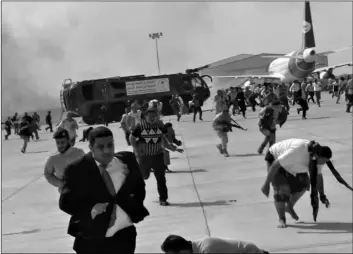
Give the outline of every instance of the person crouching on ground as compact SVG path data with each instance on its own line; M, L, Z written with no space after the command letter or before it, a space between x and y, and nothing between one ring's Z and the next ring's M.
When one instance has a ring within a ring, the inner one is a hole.
M286 120L287 118L288 113L278 100L276 100L271 103L271 105L267 106L261 110L259 114L259 119L260 117L258 124L260 132L265 136L265 137L258 149L258 153L262 155L263 151L268 144L270 148L276 141L276 125L278 121L281 127L282 126Z
M162 251L165 253L177 254L178 253L193 253L197 254L210 253L261 253L268 254L269 252L263 250L258 247L253 243L245 241L241 241L234 239L221 238L213 237L207 237L194 241L187 240L181 236L175 235L169 235L164 241L161 246Z
M165 128L167 129L166 138L170 144L175 144L176 146L180 146L182 145L182 141L176 139L175 134L175 132L173 128L172 123L169 122L165 124ZM168 167L170 164L170 154L168 150L166 149L165 148L164 155L165 169L167 173L172 173L172 172ZM182 149L176 148L176 151L180 150L180 151L184 149Z
M294 206L304 193L310 189L310 181L309 174L313 170L309 167L312 167L314 161L318 168L329 161L332 156L332 152L330 148L326 146L320 146L320 149L316 149L318 146L316 142L303 139L288 139L279 142L271 146L265 157L267 164L267 176L261 190L267 198L269 195L271 182L273 186L275 206L279 219L278 228L286 228L286 218L285 213L288 212L295 221L299 221L299 217L294 210ZM317 180L317 188L321 197L324 196L322 171L317 170L316 176L310 174L310 177L315 177ZM328 202L328 201L320 199L324 203Z

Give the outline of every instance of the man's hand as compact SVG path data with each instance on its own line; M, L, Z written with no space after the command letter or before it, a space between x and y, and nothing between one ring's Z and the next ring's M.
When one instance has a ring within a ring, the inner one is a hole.
M270 189L270 185L265 183L262 187L261 190L263 194L267 197L269 197Z
M176 151L180 153L183 153L185 151L181 148L176 148L175 152Z
M91 215L92 219L95 219L96 216L106 211L106 208L108 205L107 201L106 203L99 203L94 206L91 211Z

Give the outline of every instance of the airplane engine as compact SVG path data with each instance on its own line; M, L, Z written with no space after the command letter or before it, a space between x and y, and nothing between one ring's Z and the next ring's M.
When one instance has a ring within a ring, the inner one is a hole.
M303 51L303 57L304 61L310 63L315 61L316 59L316 52L314 48L308 48Z

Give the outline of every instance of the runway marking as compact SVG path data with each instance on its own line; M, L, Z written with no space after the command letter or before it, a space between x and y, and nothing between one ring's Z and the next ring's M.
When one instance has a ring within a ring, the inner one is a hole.
M353 240L347 240L343 241L340 241L328 243L324 243L310 244L303 245L299 247L284 248L276 249L272 249L268 251L270 252L278 252L283 253L284 251L293 250L297 250L311 248L327 246L333 246L343 244L351 244L353 241Z
M38 176L34 179L18 189L12 193L8 196L4 198L1 202L2 203L3 203L23 190L28 187L32 184L34 183L42 177L43 177L43 174L42 174Z
M181 132L180 134L183 141L184 146L184 150L186 158L190 172L194 189L197 196L198 202L200 203L200 207L202 211L203 216L205 221L205 224L208 236L211 236L211 233L207 218L205 209L202 200L201 202L201 197L198 191L194 176L194 174L191 168L192 168L190 162L190 161L187 150L187 146L184 138L183 137L183 133Z

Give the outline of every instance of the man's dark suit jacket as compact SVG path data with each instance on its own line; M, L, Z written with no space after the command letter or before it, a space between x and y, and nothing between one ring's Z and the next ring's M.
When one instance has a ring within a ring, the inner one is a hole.
M102 178L98 167L91 153L86 154L83 158L68 167L65 174L65 184L60 195L59 206L61 210L71 215L71 217L68 228L68 233L74 237L85 239L100 238L104 238L109 224L114 203L118 204L129 216L133 223L138 223L150 214L143 204L146 194L145 187L145 183L140 173L139 166L134 154L130 152L125 151L116 153L115 156L127 165L129 172L124 183L115 197L110 195ZM98 203L104 203L109 203L106 211L92 219L91 213L92 208Z

